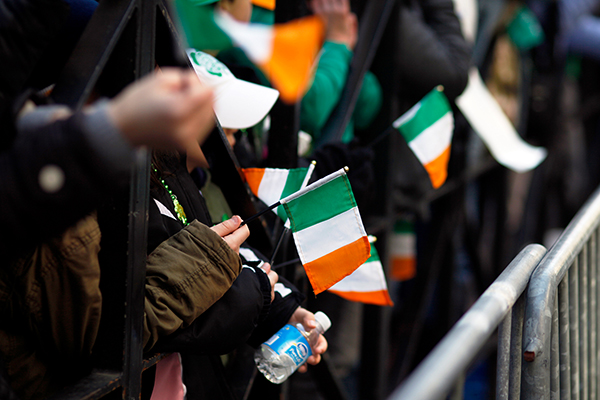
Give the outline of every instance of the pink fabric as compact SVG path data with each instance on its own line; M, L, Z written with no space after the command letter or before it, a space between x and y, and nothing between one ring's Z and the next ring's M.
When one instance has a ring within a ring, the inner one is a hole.
M153 391L150 400L184 400L186 389L182 379L182 370L180 357L179 353L174 353L158 362L156 366L156 373Z

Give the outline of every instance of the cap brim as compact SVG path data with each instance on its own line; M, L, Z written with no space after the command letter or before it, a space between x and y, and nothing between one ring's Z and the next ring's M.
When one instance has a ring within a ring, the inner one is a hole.
M215 93L214 108L215 113L222 127L236 129L243 129L251 127L260 122L269 112L278 98L279 94L277 90L238 79L234 79L217 88Z

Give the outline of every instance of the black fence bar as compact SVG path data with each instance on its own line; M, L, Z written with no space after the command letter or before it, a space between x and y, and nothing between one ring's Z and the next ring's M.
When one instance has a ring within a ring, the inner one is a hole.
M143 329L147 243L150 172L150 152L145 149L139 149L136 154L136 161L133 168L130 188L128 257L127 264L127 278L125 313L125 332L124 343L123 376L124 399L139 399L141 391L141 382L143 351ZM138 19L137 24L137 59L135 73L136 80L153 71L155 64L155 51L156 17L157 1L137 0Z
M68 105L75 109L81 108L92 92L99 78L123 34L135 10L135 1L103 0L99 4L76 46L69 60L61 72L51 96L55 102Z

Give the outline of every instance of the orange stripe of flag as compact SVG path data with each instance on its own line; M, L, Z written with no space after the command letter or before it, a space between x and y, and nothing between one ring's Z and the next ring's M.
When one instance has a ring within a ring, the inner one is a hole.
M276 0L252 0L252 4L272 11L275 9Z
M256 195L258 194L259 187L265 173L265 169L261 168L249 168L243 170L247 182L252 192Z
M329 291L344 298L348 300L353 301L384 306L393 306L394 303L392 301L387 290L383 290L367 292L341 291L329 290Z
M314 61L322 46L325 30L323 21L319 17L311 16L291 21L287 23L274 25L274 39L272 57L260 66L275 88L279 90L281 99L288 103L294 103L301 99L307 90L310 82L311 73Z
M416 261L414 257L394 257L392 260L390 275L392 279L400 281L404 281L412 279L416 276Z
M437 158L426 164L424 166L428 173L430 177L433 187L437 189L439 187L444 183L447 177L447 167L450 155L450 146L448 146Z
M304 264L305 270L313 288L315 294L319 294L353 272L369 258L370 254L370 245L367 237L363 236L354 242L339 248L328 254L313 261Z

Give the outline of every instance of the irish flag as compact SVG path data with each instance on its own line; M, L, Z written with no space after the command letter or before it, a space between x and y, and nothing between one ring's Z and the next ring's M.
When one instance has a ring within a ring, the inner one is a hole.
M204 51L221 50L236 46L242 49L251 61L259 67L278 91L283 101L294 103L302 97L308 88L314 63L323 43L325 31L324 23L319 17L311 16L294 20L281 24L270 25L240 22L223 12L214 12L211 6L196 6L193 0L175 0L176 11L189 47Z
M419 102L393 123L393 127L401 133L416 156L428 172L433 187L438 188L445 182L447 175L447 167L450 154L450 147L454 126L454 121L449 102L439 86L430 92Z
M322 292L352 273L370 257L370 245L345 170L341 169L321 179L293 194L280 200L288 217L299 256L316 295Z
M276 1L277 0L252 0L252 4L258 6L272 11L275 9Z
M412 279L416 276L416 236L413 222L406 220L396 220L393 232L389 237L388 242L390 266L390 278L397 281L406 281Z
M353 273L331 287L328 291L338 295L348 300L383 306L393 306L393 303L389 295L386 281L382 265L377 250L373 244L377 238L372 236L368 236L371 246L371 255L367 261L358 268Z
M281 199L301 189L308 172L308 168L287 169L265 168L247 168L242 170L248 184L253 194L266 204L269 205L276 203ZM287 215L281 205L274 210L285 222L287 219Z

